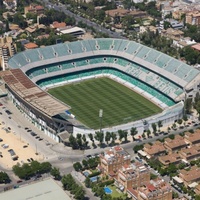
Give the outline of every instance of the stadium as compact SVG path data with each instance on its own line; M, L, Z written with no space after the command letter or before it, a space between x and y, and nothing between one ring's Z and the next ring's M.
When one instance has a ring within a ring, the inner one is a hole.
M108 38L110 39L100 39L86 40L74 42L58 44L54 45L21 52L9 59L8 66L11 69L1 73L1 76L9 93L9 97L24 116L42 130L50 137L59 142L66 142L70 133L93 133L99 128L99 110L103 108L103 131L116 131L120 129L128 130L133 126L142 128L160 120L164 122L170 122L181 117L183 113L183 102L186 97L194 97L199 88L200 72L194 68L167 55L133 41ZM92 104L94 99L99 100L94 110ZM112 119L108 124L104 119L104 115L107 120ZM102 96L108 96L105 102ZM108 107L110 115L106 116ZM92 120L97 123L89 125ZM115 108L115 99L118 104ZM122 91L124 95L119 95Z

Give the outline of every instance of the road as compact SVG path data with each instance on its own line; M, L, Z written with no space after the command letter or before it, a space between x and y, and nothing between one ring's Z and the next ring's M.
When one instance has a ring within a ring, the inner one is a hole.
M121 35L121 33L116 32L112 31L109 29L107 29L100 25L96 23L91 21L88 19L84 18L79 15L77 15L68 10L67 11L67 6L65 5L58 5L54 4L47 0L42 0L42 1L47 8L51 8L57 11L61 11L65 13L67 16L74 17L76 21L77 22L81 22L81 21L89 26L93 27L95 29L99 32L100 32L110 35L108 36L112 38L127 39Z
M34 125L27 121L20 111L6 98L1 98L0 101L4 104L0 108L1 115L0 116L0 122L4 121L6 127L11 127L11 130L15 130L16 136L27 142L31 146L35 149L35 145L37 142L37 151L41 153L44 157L44 161L48 161L54 166L60 169L61 174L65 174L72 173L73 169L73 163L83 160L88 154L92 155L96 153L100 153L111 147L91 149L83 151L77 150L74 151L70 148L63 145L59 143L59 144L54 141L36 128ZM133 149L134 145L139 145L145 143L153 142L158 139L162 139L168 135L159 135L152 138L149 138L145 140L138 142L135 141L120 145L131 155L131 157L135 156ZM41 137L45 139L40 142L38 141L29 134L27 132L23 127L28 127L37 133ZM1 167L0 168L1 171L5 171L11 177L13 185L16 185L18 178L14 176L12 171ZM199 125L195 127L189 127L175 131L171 131L170 135L171 134L175 134L175 135L187 130L200 127ZM5 109L2 108L4 106L12 112L11 119L9 118L10 116L5 113ZM86 189L88 198L95 199L93 195L90 190ZM5 186L1 184L0 189L1 191ZM46 146L46 142L50 143L51 145Z

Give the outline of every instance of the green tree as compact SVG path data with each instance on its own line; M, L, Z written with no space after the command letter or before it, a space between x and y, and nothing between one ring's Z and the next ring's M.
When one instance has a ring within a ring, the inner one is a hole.
M116 133L112 132L111 131L112 144L115 144L115 139L116 141L117 137Z
M0 181L1 185L2 183L7 184L5 183L10 183L11 181L7 173L3 172L0 172Z
M95 135L94 138L98 141L99 141L100 146L102 146L104 138L104 133L102 132L97 131L96 133L95 131Z
M60 180L61 178L60 172L58 168L54 167L53 167L50 172L50 173L54 178L56 180Z
M105 140L107 144L107 146L111 138L111 136L110 132L106 132Z
M69 142L71 147L73 148L71 149L77 149L78 144L77 143L76 138L71 134L69 138Z
M82 166L80 162L77 162L73 164L74 169L77 171L81 171L82 170Z
M149 128L147 131L147 135L148 139L151 134L151 132Z
M138 132L136 127L132 127L130 131L133 141L134 141L134 137Z
M88 167L88 162L84 159L83 161L82 159L82 164L86 170Z
M155 134L157 130L157 125L154 123L152 123L153 134L154 133Z
M92 187L91 186L91 182L89 177L86 177L85 182L85 186L88 188Z
M138 151L143 149L144 147L143 143L142 145L135 145L133 148L133 149L135 153L138 152Z
M124 137L124 131L122 130L118 130L119 139L121 142Z
M160 119L158 122L159 131L162 126L162 121Z

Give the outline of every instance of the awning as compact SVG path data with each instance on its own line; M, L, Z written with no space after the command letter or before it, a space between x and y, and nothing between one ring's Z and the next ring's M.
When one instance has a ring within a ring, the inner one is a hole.
M70 134L66 131L64 132L58 134L58 135L63 142L69 142L69 140Z
M190 188L194 188L199 184L196 182L194 182L190 184L187 186Z
M138 152L141 156L146 157L147 155L147 153L141 150L138 151Z
M171 178L173 178L173 181L174 179L177 183L181 183L179 184L183 183L183 180L176 176Z

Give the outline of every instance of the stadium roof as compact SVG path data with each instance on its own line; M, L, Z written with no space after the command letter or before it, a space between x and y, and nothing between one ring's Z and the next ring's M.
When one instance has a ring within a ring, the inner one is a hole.
M13 69L9 71L1 72L1 76L9 87L11 89L19 96L28 103L33 106L37 109L41 111L48 116L52 117L69 109L65 104L60 102L42 90L33 83L20 69Z
M63 200L69 200L71 199L56 182L52 179L48 179L42 181L27 185L22 187L22 186L16 189L5 191L7 192L1 193L0 194L0 199L3 200L29 200L27 199L36 200L56 200L54 199Z

